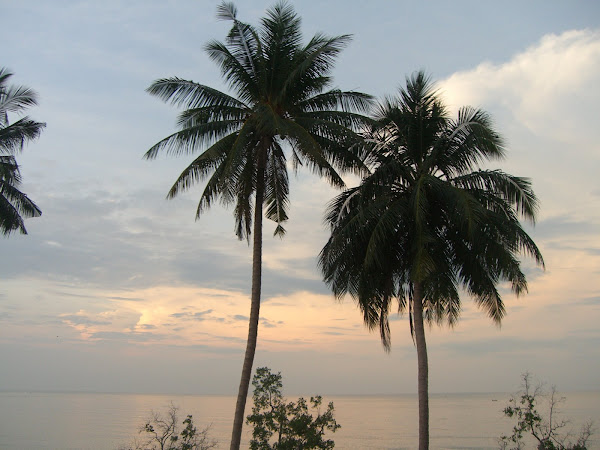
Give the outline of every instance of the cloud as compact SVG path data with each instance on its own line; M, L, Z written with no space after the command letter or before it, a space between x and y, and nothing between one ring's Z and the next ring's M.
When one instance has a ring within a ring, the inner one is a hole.
M137 302L144 301L144 299L142 298L134 298L126 297L110 296L112 297L108 297L108 299L113 300L120 300Z
M456 73L439 83L444 96L453 108L467 104L483 108L491 112L501 133L506 139L509 151L507 159L499 165L513 174L533 177L533 186L541 201L541 218L560 217L569 222L585 221L590 224L600 225L600 210L597 206L597 169L600 162L600 130L597 126L597 106L600 100L600 30L587 29L546 35L536 44L502 64L483 63L472 70Z
M533 339L530 338L524 339L516 337L504 336L494 339L487 339L462 341L447 343L441 343L437 345L436 351L451 352L458 353L472 357L477 357L478 355L499 354L511 355L520 354L538 354L543 351L555 352L557 354L561 352L575 351L579 348L587 348L594 345L598 338L598 332L591 335L589 333L581 336L572 336L557 338L554 337Z
M275 322L268 319L264 317L261 317L260 320L261 325L266 328L275 328L280 325L283 325L284 323L282 320Z
M584 298L576 303L583 305L600 306L600 296L594 296L590 297Z
M105 331L101 331L90 334L90 339L95 340L120 341L145 342L149 342L158 340L162 340L166 337L164 335L148 332L141 333L137 332L127 332Z
M600 89L597 82L597 76L600 69L600 30L572 30L559 35L551 34L545 36L536 44L502 64L481 63L476 69L456 73L441 83L444 94L449 103L454 107L466 104L478 106L490 103L507 109L513 114L516 120L537 134L543 134L561 138L563 142L572 143L574 138L587 140L584 132L594 131L587 121L580 122L581 113L585 114L587 108L594 104ZM558 104L566 108L547 108ZM576 112L570 114L566 111Z
M573 217L555 216L548 217L536 224L535 233L537 237L545 239L552 238L562 240L576 238L583 238L588 239L592 237L596 237L600 228L600 224L595 222L595 220L577 220Z
M219 319L207 316L214 311L212 309L208 309L208 310L196 312L183 312L170 314L170 318L171 317L178 319L193 320L197 321L210 320L214 320Z
M111 193L101 189L82 192L74 186L67 195L53 193L51 189L35 200L49 212L27 226L31 234L6 241L6 250L14 255L10 262L5 259L0 262L0 270L6 278L27 276L70 282L82 282L101 288L108 286L124 288L136 288L167 283L175 279L201 286L249 289L245 269L251 266L242 258L233 256L241 245L232 234L231 239L223 238L216 222L202 228L202 233L197 233L198 227L193 220L185 221L179 219L188 202L163 202L163 193L155 190L136 190L126 193ZM60 246L42 245L51 238L61 242ZM150 223L141 227L136 219L143 215ZM228 270L231 276L224 281L220 275ZM130 297L128 301L139 301L144 299Z
M111 322L108 321L96 320L90 318L82 315L70 314L66 315L61 315L61 319L73 325L81 325L90 326L94 325L98 326L103 325L111 325Z

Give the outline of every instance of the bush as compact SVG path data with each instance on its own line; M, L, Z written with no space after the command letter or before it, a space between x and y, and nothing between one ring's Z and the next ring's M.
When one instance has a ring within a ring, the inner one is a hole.
M537 440L537 450L587 450L587 442L592 433L592 423L589 422L583 426L574 441L571 441L573 433L567 430L568 421L557 418L559 404L564 403L565 398L560 396L553 386L548 393L543 389L543 385L539 384L533 389L530 379L528 372L522 376L523 382L523 388L517 401L516 396L510 399L508 404L504 411L504 416L517 419L517 423L513 428L512 436L502 436L499 441L501 450L520 450L524 448L523 435L528 433ZM544 418L537 408L540 401L547 404L547 414Z
M152 411L151 416L142 427L141 425L139 432L142 437L140 440L135 440L133 445L119 448L122 450L209 450L216 447L217 442L209 438L208 433L210 425L199 432L193 423L192 415L188 415L182 423L185 426L181 432L178 431L178 408L172 404L165 415Z
M282 378L280 373L272 374L268 367L258 368L252 382L254 389L252 414L247 417L247 423L254 427L249 449L254 450L321 449L332 449L335 445L333 440L325 440L324 435L327 430L334 432L341 427L334 419L334 407L333 402L329 403L325 412L321 415L322 396L311 397L309 403L303 398L299 398L297 402L286 402L281 393L282 385ZM316 418L309 410L316 412Z

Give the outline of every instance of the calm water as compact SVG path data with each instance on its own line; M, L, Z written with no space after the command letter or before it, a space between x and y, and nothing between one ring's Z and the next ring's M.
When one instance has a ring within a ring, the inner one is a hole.
M212 422L211 436L219 441L219 448L227 448L235 399L228 396L177 396L118 394L60 393L0 393L0 450L90 449L95 450L113 449L131 442L151 410L164 411L172 401L180 410L181 420L188 414L192 414L199 429ZM414 395L397 395L393 396L326 396L323 400L335 402L336 418L342 428L332 435L338 449L413 449L417 442L417 401ZM497 437L510 432L512 423L503 417L501 411L509 396L505 394L452 394L448 395L432 395L430 399L431 419L431 449L498 449ZM567 401L561 408L562 416L570 418L576 428L587 420L593 420L598 431L590 449L600 449L600 392L587 393L566 393ZM245 426L245 437L242 447L246 447L251 432Z

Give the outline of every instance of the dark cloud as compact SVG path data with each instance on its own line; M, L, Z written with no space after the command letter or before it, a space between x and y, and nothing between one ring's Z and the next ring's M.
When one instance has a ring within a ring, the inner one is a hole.
M79 294L62 290L50 290L49 293L53 294L59 297L81 298L82 299L99 299L100 297L96 295Z
M595 256L600 255L600 248L589 247L585 246L578 245L580 246L564 243L555 242L551 242L545 245L547 248L552 249L563 251L578 251L586 253L590 255Z
M208 334L207 332L207 335L216 339L221 340L243 344L246 344L246 339L241 338L233 336Z
M575 237L585 237L583 236L597 237L600 225L592 220L586 221L577 220L561 216L556 216L541 221L537 223L535 229L530 233L535 240L556 238L562 241Z
M146 300L142 298L128 297L110 296L112 297L106 297L110 300L119 300L126 301L139 302L144 301Z
M194 318L197 320L202 320L201 318L205 317L204 316L213 312L213 309L209 309L204 311L194 313Z
M597 344L599 336L597 332L593 334L588 334L581 336L569 336L561 338L556 338L552 337L545 339L542 338L538 339L507 337L500 337L496 339L490 339L474 340L462 342L445 342L437 345L436 348L445 352L454 352L458 354L476 357L483 355L498 353L509 354L537 354L537 352L548 350L553 351L577 351L582 348L598 348Z
M213 312L213 309L208 309L208 310L197 312L193 312L189 311L170 314L172 315L169 316L178 319L200 321L208 320L217 321L221 321L223 319L207 316ZM188 307L183 309L189 309Z
M86 316L80 315L65 315L60 317L63 321L67 321L73 323L71 324L88 326L95 325L111 325L112 322L104 320L98 320L92 319Z
M206 242L213 232L198 233L198 227L193 220L182 222L180 217L187 202L163 202L164 194L154 190L136 190L120 196L102 190L55 195L50 192L37 200L44 208L44 215L28 224L29 236L16 235L7 241L5 251L15 255L9 262L6 258L0 260L0 272L7 278L27 276L58 281L84 283L92 287L119 289L132 289L171 283L175 279L183 283L199 286L221 288L249 288L247 271L240 268L251 268L243 259L230 257L228 252L239 244L235 239L210 239L210 247ZM147 215L147 226L142 226L136 215ZM143 299L115 297L113 299L134 301ZM95 297L66 292L66 296ZM222 252L222 244L230 250Z
M185 346L186 348L200 350L208 353L212 353L220 355L224 355L241 354L244 352L242 347L237 348L235 347L217 346L213 346L201 344L195 344L190 346Z
M283 324L283 321L277 321L275 322L270 320L266 318L260 318L261 325L265 327L266 328L274 328L278 326L276 325L280 325Z
M574 304L583 305L600 306L600 296L594 296L590 297L587 297L578 301L575 301Z
M285 262L290 270L274 270L267 268L264 269L263 280L263 301L268 302L270 297L276 297L288 295L300 291L307 291L313 293L326 295L332 293L321 279L317 271L316 260L316 253L314 258L310 258L296 259ZM299 277L297 273L314 273L314 278Z
M105 331L100 332L92 333L91 338L95 339L113 341L126 341L143 342L147 342L164 339L165 335L155 333L147 332L123 332Z
M329 330L336 330L340 332L345 332L353 329L353 327L333 327L331 326L326 328Z

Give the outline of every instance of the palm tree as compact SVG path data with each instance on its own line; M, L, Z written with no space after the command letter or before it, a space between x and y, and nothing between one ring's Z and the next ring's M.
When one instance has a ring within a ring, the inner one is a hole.
M161 151L177 155L202 151L181 174L167 195L170 199L199 181L207 179L197 210L197 217L218 199L225 205L233 204L237 238L250 240L253 228L252 280L249 331L235 413L231 449L239 449L246 400L256 346L261 292L262 236L263 206L265 216L277 223L275 235L283 236L289 203L288 157L293 168L304 165L319 175L326 177L332 185L343 188L344 182L336 170L359 172L365 169L356 150L361 137L352 130L368 120L358 113L366 111L371 103L371 97L360 93L326 89L331 83L330 72L336 57L351 39L348 35L333 37L317 34L303 46L299 18L287 3L278 3L268 11L259 29L238 20L235 5L224 2L218 9L218 17L234 22L225 42L210 41L205 48L211 59L219 65L223 76L236 95L232 96L196 82L175 78L156 80L147 91L165 101L185 108L179 117L180 130L162 140L148 150L144 157L152 159Z
M37 104L36 93L28 87L9 85L8 81L14 75L5 68L0 68L0 230L5 236L18 229L23 234L27 234L23 218L41 216L41 210L19 189L21 182L20 170L14 155L23 149L25 143L38 137L45 125L44 123L35 122L26 116L11 124L8 115L14 113L19 114L27 108Z
M527 290L526 278L520 267L518 256L522 251L543 266L542 255L532 240L520 226L519 216L534 222L538 203L529 181L497 170L481 169L480 162L503 157L505 153L502 141L493 128L489 116L481 110L465 107L459 110L457 119L451 119L428 78L422 71L409 78L398 98L387 98L380 106L376 116L377 124L368 134L371 150L368 159L372 172L356 187L345 191L333 200L328 209L326 217L332 235L320 253L319 262L325 280L339 299L349 293L357 302L369 329L379 328L384 348L389 351L390 337L388 314L395 298L400 312L408 312L411 332L418 353L419 449L427 449L429 444L428 367L424 322L455 325L460 313L459 289L464 288L498 325L506 313L497 284L507 280L517 295Z

